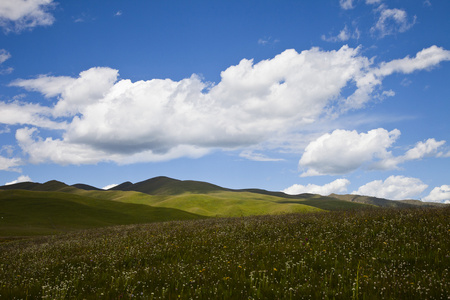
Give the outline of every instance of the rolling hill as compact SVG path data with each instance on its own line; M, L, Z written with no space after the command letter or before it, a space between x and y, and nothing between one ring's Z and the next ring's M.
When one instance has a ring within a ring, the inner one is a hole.
M397 201L357 195L337 195L323 196L311 194L288 195L281 192L275 192L258 189L248 189L234 190L225 188L206 182L187 180L183 181L166 177L157 177L136 183L125 182L109 190L102 190L86 184L79 183L71 186L55 180L44 183L25 182L0 187L0 236L47 234L52 234L81 229L105 226L177 220L186 220L210 217L235 217L257 215L314 212L340 210L349 210L382 207L414 207L428 205L420 201Z
M171 208L154 207L145 205L118 202L99 199L63 192L15 190L0 191L0 236L20 235L53 234L76 230L115 225L146 223L176 220L200 219L201 216L180 210Z
M329 196L338 199L355 203L367 204L372 205L379 207L392 207L401 208L424 207L431 207L442 206L446 204L429 202L424 202L417 200L399 200L395 201L382 198L372 197L368 196L354 195L351 194L345 195L332 194Z
M227 189L205 182L197 181L193 181L189 180L183 181L162 176L153 178L133 184L130 182L125 182L109 190L134 191L145 193L152 195L177 195L185 193L201 194L205 194L218 191L223 191L227 190Z

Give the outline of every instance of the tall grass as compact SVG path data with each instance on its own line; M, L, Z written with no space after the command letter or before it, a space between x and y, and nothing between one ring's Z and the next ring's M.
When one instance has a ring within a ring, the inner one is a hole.
M385 209L347 212L335 212L184 221L102 228L59 236L44 237L0 244L0 299L240 299L448 299L450 288L450 207L436 209Z

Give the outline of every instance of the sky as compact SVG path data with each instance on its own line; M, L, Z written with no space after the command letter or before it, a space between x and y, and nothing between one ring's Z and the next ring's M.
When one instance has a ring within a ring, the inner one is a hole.
M126 181L137 182L158 176L205 181L229 188L258 188L289 193L347 194L353 193L397 200L408 199L450 203L450 26L450 0L322 0L316 1L266 0L168 1L0 0L0 185L26 181L43 182L55 179L69 184L86 183L103 189Z

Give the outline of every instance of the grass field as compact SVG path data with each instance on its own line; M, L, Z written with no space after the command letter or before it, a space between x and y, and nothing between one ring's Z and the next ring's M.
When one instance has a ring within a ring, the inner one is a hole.
M10 242L0 244L0 299L240 299L447 299L450 295L450 207L421 209L382 209L328 212L183 221L110 227Z
M201 216L173 208L152 207L147 205L124 203L61 192L31 191L19 190L0 191L0 238L10 236L42 235L63 233L68 231L114 225L148 223L175 220L185 220L202 218Z

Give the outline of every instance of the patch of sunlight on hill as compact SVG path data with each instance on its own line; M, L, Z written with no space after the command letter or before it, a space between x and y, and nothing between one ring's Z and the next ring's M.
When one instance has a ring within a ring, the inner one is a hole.
M279 203L274 201L276 197L260 197L259 194L256 198L248 193L230 193L222 192L204 195L190 194L185 194L172 197L168 197L153 205L158 207L177 208L189 212L199 214L206 216L231 217L256 215L275 214L301 212L309 212L322 211L321 209L297 203Z

